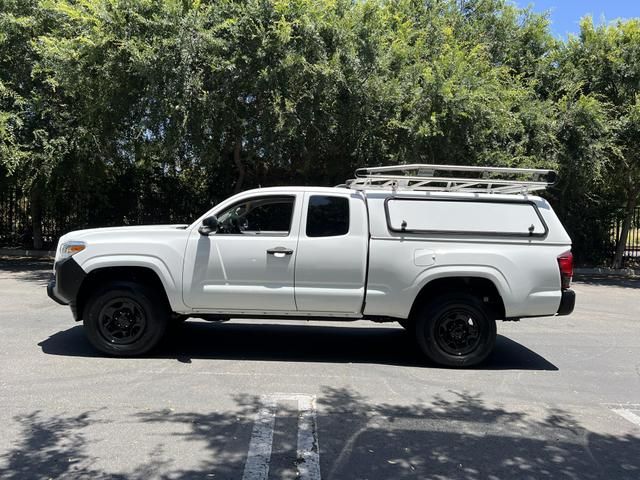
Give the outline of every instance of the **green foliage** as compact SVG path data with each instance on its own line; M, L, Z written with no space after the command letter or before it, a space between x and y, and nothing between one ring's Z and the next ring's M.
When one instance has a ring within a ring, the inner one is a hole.
M106 206L152 204L164 196L187 196L203 207L239 188L280 183L340 183L358 166L406 162L429 162L519 166L549 166L560 169L562 182L551 194L578 243L578 255L589 261L608 248L607 224L584 231L585 208L610 216L613 206L640 196L639 140L640 27L636 20L596 28L588 17L582 22L580 35L562 43L550 35L547 17L500 0L37 0L0 0L0 175L29 190L55 193L62 187L91 192Z
M570 230L586 250L586 242L580 242L580 237L585 235L595 241L606 243L610 241L608 222L585 221L587 217L592 220L593 212L606 212L603 218L619 216L630 219L640 197L640 157L638 152L640 124L636 122L640 77L640 21L634 20L595 27L590 17L585 17L581 23L581 35L572 38L554 52L557 71L553 84L558 100L561 125L560 135L563 158L561 162L564 181L564 201L574 207L567 207ZM618 239L620 256L623 251L626 238ZM589 248L595 252L604 250L597 243ZM592 260L600 260L594 252ZM621 263L618 255L614 263Z

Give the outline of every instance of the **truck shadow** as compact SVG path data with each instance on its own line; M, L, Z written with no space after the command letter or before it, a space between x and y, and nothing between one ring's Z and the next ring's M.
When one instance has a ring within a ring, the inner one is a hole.
M210 324L198 321L190 321L168 333L167 338L150 357L175 358L184 364L195 358L204 359L318 362L333 363L367 363L422 367L435 367L426 362L409 334L397 326L364 328L346 325L342 326L240 323ZM499 334L494 352L484 364L475 368L482 370L538 370L555 371L559 369L546 359L521 344ZM38 344L44 353L54 355L93 357L102 356L87 341L80 325L57 333Z

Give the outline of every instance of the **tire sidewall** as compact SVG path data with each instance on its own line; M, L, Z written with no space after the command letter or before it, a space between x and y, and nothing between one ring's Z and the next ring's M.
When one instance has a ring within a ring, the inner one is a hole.
M416 321L416 338L421 349L428 358L439 365L454 367L474 366L484 361L494 348L496 337L496 322L489 314L482 301L473 295L467 294L459 294L457 295L448 295L427 304L419 310ZM461 308L469 310L478 323L480 331L480 341L476 349L465 355L452 355L441 348L436 339L436 334L435 330L438 319L451 309L459 309Z
M131 282L117 282L109 285L95 293L87 303L84 315L84 325L87 336L92 345L103 353L114 356L132 356L144 354L156 346L163 336L166 330L169 318L169 312L164 300L149 287ZM146 324L144 332L141 337L131 344L122 345L110 343L101 333L99 327L99 315L104 305L116 298L130 298L138 303L144 312Z

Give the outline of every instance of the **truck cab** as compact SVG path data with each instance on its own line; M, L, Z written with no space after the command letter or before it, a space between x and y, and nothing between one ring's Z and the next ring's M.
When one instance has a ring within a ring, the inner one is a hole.
M222 203L193 225L188 236L184 255L183 296L185 305L200 313L278 315L298 315L361 316L364 301L368 246L368 222L364 196L361 192L344 189L322 188L281 188L249 190ZM203 232L198 228L206 219L215 217L215 231Z

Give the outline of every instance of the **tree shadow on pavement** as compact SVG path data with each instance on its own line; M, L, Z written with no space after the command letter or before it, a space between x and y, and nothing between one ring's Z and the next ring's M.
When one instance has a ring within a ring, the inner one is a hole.
M351 389L326 387L318 397L318 438L321 473L324 480L345 479L461 479L465 480L496 479L553 479L562 478L636 480L640 477L640 437L629 434L609 434L589 430L567 411L539 407L535 412L512 411L498 405L488 405L480 396L462 391L436 396L424 403L394 404L375 404ZM134 448L124 431L119 442L122 451L126 451L127 472L120 466L113 467L114 472L101 471L99 465L111 452L100 447L99 440L91 443L93 423L103 421L92 411L78 415L49 417L39 412L14 417L20 429L11 449L0 453L0 478L14 480L27 478L158 479L186 480L204 478L241 479L247 455L254 415L261 404L260 398L252 395L236 395L234 411L199 412L166 410L142 411L128 415L125 420L129 427L143 430L162 429L163 434L146 436L150 449L163 452L160 458L145 454ZM180 456L174 452L180 446L197 449L198 459L189 466L180 466ZM277 417L290 415L296 420L297 412L279 408ZM161 449L166 443L177 447L169 452ZM295 446L295 430L290 440Z
M503 407L486 405L481 397L467 392L454 392L447 398L436 396L429 405L378 405L367 408L367 400L346 389L328 389L318 401L328 409L322 416L323 427L333 433L321 439L321 447L332 462L323 465L326 478L382 479L427 478L486 479L540 478L623 479L640 478L640 438L632 435L611 436L589 431L566 411L546 408L535 414L507 410Z
M13 439L13 448L9 451L0 455L0 477L4 480L19 480L33 478L63 478L73 476L73 478L99 478L100 472L91 469L92 458L86 453L86 442L82 432L94 423L90 411L74 416L47 416L38 411L28 414L15 417L14 421L18 423L22 430L22 435L18 438ZM118 479L123 477L115 476L110 478Z
M371 363L402 366L435 367L427 364L410 335L402 329L394 326L366 328L349 326L346 322L344 326L280 324L235 323L213 324L202 322L187 322L179 328L169 332L168 337L151 356L166 358L174 358L187 363L193 358L208 359L348 363ZM499 334L493 355L483 364L476 368L482 370L558 370L556 366L541 356L522 345ZM78 326L58 333L39 343L44 353L55 355L92 357L101 355L91 347L85 337L82 327Z
M9 257L4 257L0 256L0 276L6 275L24 281L38 283L46 283L50 278L52 273L53 259L43 258Z

